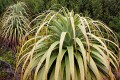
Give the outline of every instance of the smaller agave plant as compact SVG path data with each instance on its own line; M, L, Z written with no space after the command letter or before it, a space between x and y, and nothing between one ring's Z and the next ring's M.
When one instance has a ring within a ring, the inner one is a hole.
M26 35L30 29L29 25L29 21L27 17L25 16L29 16L28 15L25 9L26 5L24 4L26 3L20 2L19 3L9 6L7 10L4 14L2 20L2 28L1 35L3 39L3 40L5 43L5 45L11 48L15 51L16 51L16 46L20 44L20 42L24 35Z
M61 8L58 12L51 10L48 11L40 15L36 18L33 20L36 22L37 30L35 36L24 43L24 45L22 46L18 56L17 68L21 65L22 65L21 76L21 80L28 80L32 77L32 80L105 80L103 79L114 80L115 78L113 72L114 70L118 71L119 64L118 63L118 56L116 56L115 52L118 53L119 51L118 42L116 37L112 30L107 27L106 25L99 21L92 20L91 18L81 16L78 14L74 14L74 12L73 11L69 12L66 8ZM43 31L40 31L44 28L47 30L46 35L40 36L39 34ZM33 32L36 28L32 30Z

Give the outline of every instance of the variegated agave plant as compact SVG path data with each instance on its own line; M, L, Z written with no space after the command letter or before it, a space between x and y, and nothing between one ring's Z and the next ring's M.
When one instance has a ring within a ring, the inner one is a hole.
M37 30L35 36L27 41L21 48L20 52L18 56L17 69L22 64L21 80L29 80L31 76L32 80L104 80L105 78L111 80L115 79L113 72L113 70L118 70L119 65L117 60L118 58L115 53L114 50L115 49L117 53L119 49L117 39L115 35L112 30L107 27L106 25L99 21L92 20L92 19L87 17L83 17L78 14L74 14L73 10L70 13L67 9L63 8L58 12L50 10L40 15L36 18L33 20L38 23L36 24L38 29ZM44 28L45 28L47 32L46 33L48 34L41 36L38 35L43 31L40 31Z
M20 42L24 35L30 30L29 25L29 21L27 17L28 17L28 15L25 9L26 5L24 4L26 3L20 2L19 3L9 6L7 10L4 14L2 20L2 29L1 33L3 39L4 38L5 45L6 45L11 48L15 51L16 51L16 46L19 45Z

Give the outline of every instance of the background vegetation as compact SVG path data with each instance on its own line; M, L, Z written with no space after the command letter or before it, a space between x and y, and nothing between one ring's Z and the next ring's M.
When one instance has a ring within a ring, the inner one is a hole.
M32 18L36 17L35 16L35 14L42 12L45 10L49 9L50 8L54 5L59 4L62 6L66 7L70 10L72 9L77 13L81 13L86 16L88 16L94 19L98 19L104 22L116 32L120 35L120 0L0 0L0 11L1 17L3 13L9 4L10 5L11 5L17 2L18 1L22 1L26 2L29 7L29 10L32 12L30 13Z

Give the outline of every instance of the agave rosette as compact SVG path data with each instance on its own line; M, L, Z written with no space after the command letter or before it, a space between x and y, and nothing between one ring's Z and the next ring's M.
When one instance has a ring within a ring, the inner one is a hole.
M119 48L118 46L118 42L116 37L112 30L109 29L106 25L99 21L92 20L91 18L81 16L78 14L74 14L73 10L70 13L67 9L63 8L57 12L55 11L50 10L40 15L31 22L37 22L36 25L35 29L32 30L33 31L35 30L36 32L35 36L24 43L24 44L21 48L20 52L18 56L17 68L21 65L22 65L21 78L23 80L27 80L31 77L35 80L89 80L87 79L94 80L101 80L105 78L111 79L112 80L115 78L113 74L113 70L111 69L118 70L119 65L117 60L118 58L115 53L113 49L116 49L116 53L117 52ZM44 27L46 30L46 35L40 36L39 34L43 31L41 31ZM37 32L36 30L37 27Z

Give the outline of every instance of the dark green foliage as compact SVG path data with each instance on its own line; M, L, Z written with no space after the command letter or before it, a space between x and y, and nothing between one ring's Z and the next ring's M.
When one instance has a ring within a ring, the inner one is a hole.
M0 80L3 79L9 79L13 78L14 74L15 64L15 58L13 52L10 51L4 48L0 48Z
M12 66L10 67L15 67L15 57L14 52L13 52L9 49L6 47L0 47L0 60L4 61L9 64ZM1 66L1 65L0 64L0 66Z
M20 1L24 1L28 6L30 10L31 14L34 14L32 15L37 14L38 14L38 13L43 11L44 9L45 11L45 4L44 0L35 0L37 1L33 0L22 0Z
M8 6L14 4L15 2L14 1L16 0L0 0L0 17L3 12L4 12L7 7Z

